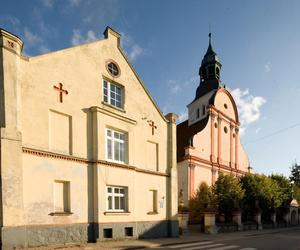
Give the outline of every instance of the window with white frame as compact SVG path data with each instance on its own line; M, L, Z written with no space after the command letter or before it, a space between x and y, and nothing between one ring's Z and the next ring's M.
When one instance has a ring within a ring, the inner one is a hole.
M126 159L126 145L127 145L126 141L126 137L127 137L125 133L119 132L112 129L106 129L106 149L107 153L106 155L107 159L113 161L121 163L125 163Z
M127 193L128 193L127 187L121 187L111 186L107 186L107 210L110 211L123 212L127 211L127 205L128 197Z
M103 100L104 102L116 107L121 108L123 108L123 92L122 87L119 86L115 84L105 80L103 80Z

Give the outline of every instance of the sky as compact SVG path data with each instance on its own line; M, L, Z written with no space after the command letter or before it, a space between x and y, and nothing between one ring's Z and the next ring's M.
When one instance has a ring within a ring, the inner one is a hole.
M121 43L131 62L164 114L171 112L177 113L180 121L187 119L187 105L194 99L196 89L199 83L198 69L208 45L208 32L212 31L212 44L222 63L221 80L231 92L238 106L241 128L241 139L252 166L255 172L267 174L277 173L289 176L291 164L296 161L300 162L300 118L299 114L300 96L300 61L300 0L274 0L228 1L166 0L39 0L23 1L2 1L0 11L0 27L18 35L24 42L23 54L32 56L65 48L103 38L103 32L108 25L122 34Z

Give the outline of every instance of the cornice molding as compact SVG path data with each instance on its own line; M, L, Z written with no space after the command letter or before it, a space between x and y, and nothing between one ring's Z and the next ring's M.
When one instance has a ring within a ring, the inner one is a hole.
M222 119L228 121L226 122L231 123L234 124L237 128L240 124L240 123L231 118L221 111L217 109L214 105L209 105L209 111L208 109L209 114L219 115L217 116Z
M236 168L232 168L229 166L215 162L212 162L208 160L195 156L190 155L186 155L178 161L178 162L186 160L190 162L189 163L197 164L198 163L203 163L211 166L212 167L217 167L220 169L226 170L231 172L234 173L244 174L248 174L248 172L243 171Z
M93 162L86 159L87 158L76 157L74 156L61 154L43 150L35 149L26 147L22 147L22 152L25 153L41 157L46 158L51 158L63 160L77 162L87 164L93 163Z
M130 124L135 125L137 124L137 121L127 117L114 112L104 108L96 106L94 106L89 109L93 112L99 112L109 116L120 120L126 122Z
M170 175L165 173L149 170L143 169L133 166L126 164L120 164L103 160L96 160L98 161L89 160L85 158L78 157L56 153L43 150L33 149L34 148L23 147L21 152L28 154L40 157L46 158L50 158L68 161L79 162L77 163L88 164L95 164L105 166L120 168L134 171L147 174L162 176L166 177L170 177Z

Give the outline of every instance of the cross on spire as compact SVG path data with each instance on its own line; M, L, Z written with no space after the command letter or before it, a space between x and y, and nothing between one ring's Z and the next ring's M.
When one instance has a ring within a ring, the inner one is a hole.
M63 89L63 84L61 83L59 83L59 87L55 86L55 85L53 86L55 90L59 91L59 98L61 104L63 101L63 94L64 94L68 95L68 91Z
M154 125L154 121L150 120L147 121L149 125L152 129L152 135L154 135L154 129L157 129L157 126Z

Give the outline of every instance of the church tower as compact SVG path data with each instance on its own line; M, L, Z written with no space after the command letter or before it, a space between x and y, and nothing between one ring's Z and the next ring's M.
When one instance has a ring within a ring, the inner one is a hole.
M219 59L217 55L214 51L211 44L211 33L209 33L209 45L206 53L202 61L201 66L199 70L199 74L201 79L201 82L204 82L208 80L215 79L220 79L220 70L222 66Z
M200 81L198 88L197 86L195 97L191 103L187 105L188 111L188 119L177 125L177 157L178 183L179 193L183 194L183 203L188 207L188 202L194 195L196 190L202 182L213 185L217 179L220 172L237 176L244 175L250 171L249 163L247 155L240 142L239 131L240 126L236 104L232 96L222 83L220 79L221 69L222 65L218 56L213 49L211 42L211 34L209 34L209 43L208 48L202 60L199 71Z
M202 60L201 65L199 69L200 83L196 91L195 99L188 105L189 125L193 124L202 119L207 115L208 98L202 98L200 97L206 96L210 92L224 86L221 84L220 77L221 69L222 65L218 56L212 47L211 42L211 33L209 33L209 45L205 55ZM200 98L202 99L199 101Z

